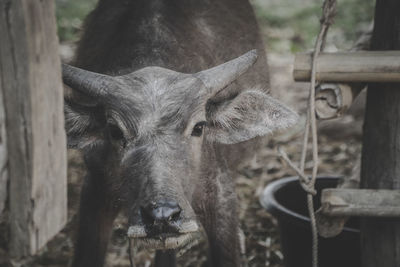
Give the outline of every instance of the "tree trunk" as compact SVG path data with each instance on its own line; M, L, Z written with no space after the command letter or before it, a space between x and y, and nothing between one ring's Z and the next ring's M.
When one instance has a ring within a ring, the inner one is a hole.
M4 101L6 120L8 159L10 227L10 241L9 248L10 254L17 258L35 253L41 247L62 228L66 221L67 201L66 188L66 145L63 112L63 92L61 78L60 61L58 55L58 40L56 34L56 26L53 0L0 0L0 88Z
M361 184L363 188L379 189L400 189L400 84L370 84L368 91L365 118L363 144L362 161ZM362 261L364 267L389 267L400 266L400 219L363 218L361 222ZM375 23L371 46L371 50L400 50L400 0L376 0Z

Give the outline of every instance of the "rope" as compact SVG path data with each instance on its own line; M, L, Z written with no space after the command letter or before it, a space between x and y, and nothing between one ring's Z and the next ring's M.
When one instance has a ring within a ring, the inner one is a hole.
M315 216L315 212L313 202L313 197L316 193L315 187L315 183L318 171L318 165L319 161L318 152L318 139L316 123L315 102L316 72L317 59L320 52L323 51L326 41L328 30L333 21L336 14L336 0L325 0L322 8L323 12L320 20L321 26L314 48L314 52L312 57L312 65L309 97L306 122L304 134L300 164L300 168L297 168L290 160L286 154L282 149L277 149L283 159L288 163L291 168L295 170L299 177L300 183L302 187L307 193L307 203L311 226L312 236L312 267L318 267L318 233ZM307 148L310 132L311 129L312 145L312 157L313 165L311 178L307 177L304 173L306 157L307 157Z

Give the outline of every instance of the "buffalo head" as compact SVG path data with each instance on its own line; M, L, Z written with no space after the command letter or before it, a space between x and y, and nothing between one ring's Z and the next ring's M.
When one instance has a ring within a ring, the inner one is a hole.
M92 176L97 176L103 181L105 196L118 207L123 207L129 219L130 227L128 233L129 237L137 239L143 246L159 249L169 249L182 246L191 241L193 234L199 230L199 223L194 206L198 206L195 197L206 177L210 177L220 168L215 165L215 144L234 144L271 133L275 130L288 127L296 122L297 118L296 114L260 90L253 90L246 88L232 94L225 92L236 79L250 68L257 59L256 51L251 51L240 57L219 66L193 74L186 74L159 67L146 67L122 76L111 76L91 72L67 65L63 65L63 81L71 89L66 96L65 115L69 147L84 149L87 164Z

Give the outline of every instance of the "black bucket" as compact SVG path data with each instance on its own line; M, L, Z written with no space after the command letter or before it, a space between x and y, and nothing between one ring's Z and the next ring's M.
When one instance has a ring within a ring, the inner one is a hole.
M260 199L262 205L273 215L278 219L281 239L281 245L284 256L285 267L308 267L312 265L312 243L310 221L308 216L306 194L300 185L297 177L288 177L273 182L266 187ZM319 237L319 267L361 267L360 248L360 236L358 222L356 219L350 219L346 225L343 232L334 238L325 238ZM314 199L314 205L316 209L320 207L320 194L322 189L336 187L339 177L318 177L316 183L317 195Z

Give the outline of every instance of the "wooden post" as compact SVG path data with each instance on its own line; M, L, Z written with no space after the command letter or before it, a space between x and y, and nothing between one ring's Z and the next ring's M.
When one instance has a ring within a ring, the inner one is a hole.
M361 188L378 189L400 189L400 84L370 84L367 94L367 100L365 118L362 157ZM362 267L389 267L400 266L400 219L366 218L361 220L362 262ZM371 50L400 50L400 0L376 0L375 23L371 45Z
M66 145L63 112L63 94L56 28L53 0L1 0L0 5L0 88L3 97L6 120L9 186L10 236L9 252L13 257L18 258L35 253L42 246L64 226L67 216ZM0 109L0 125L1 121L1 107Z

